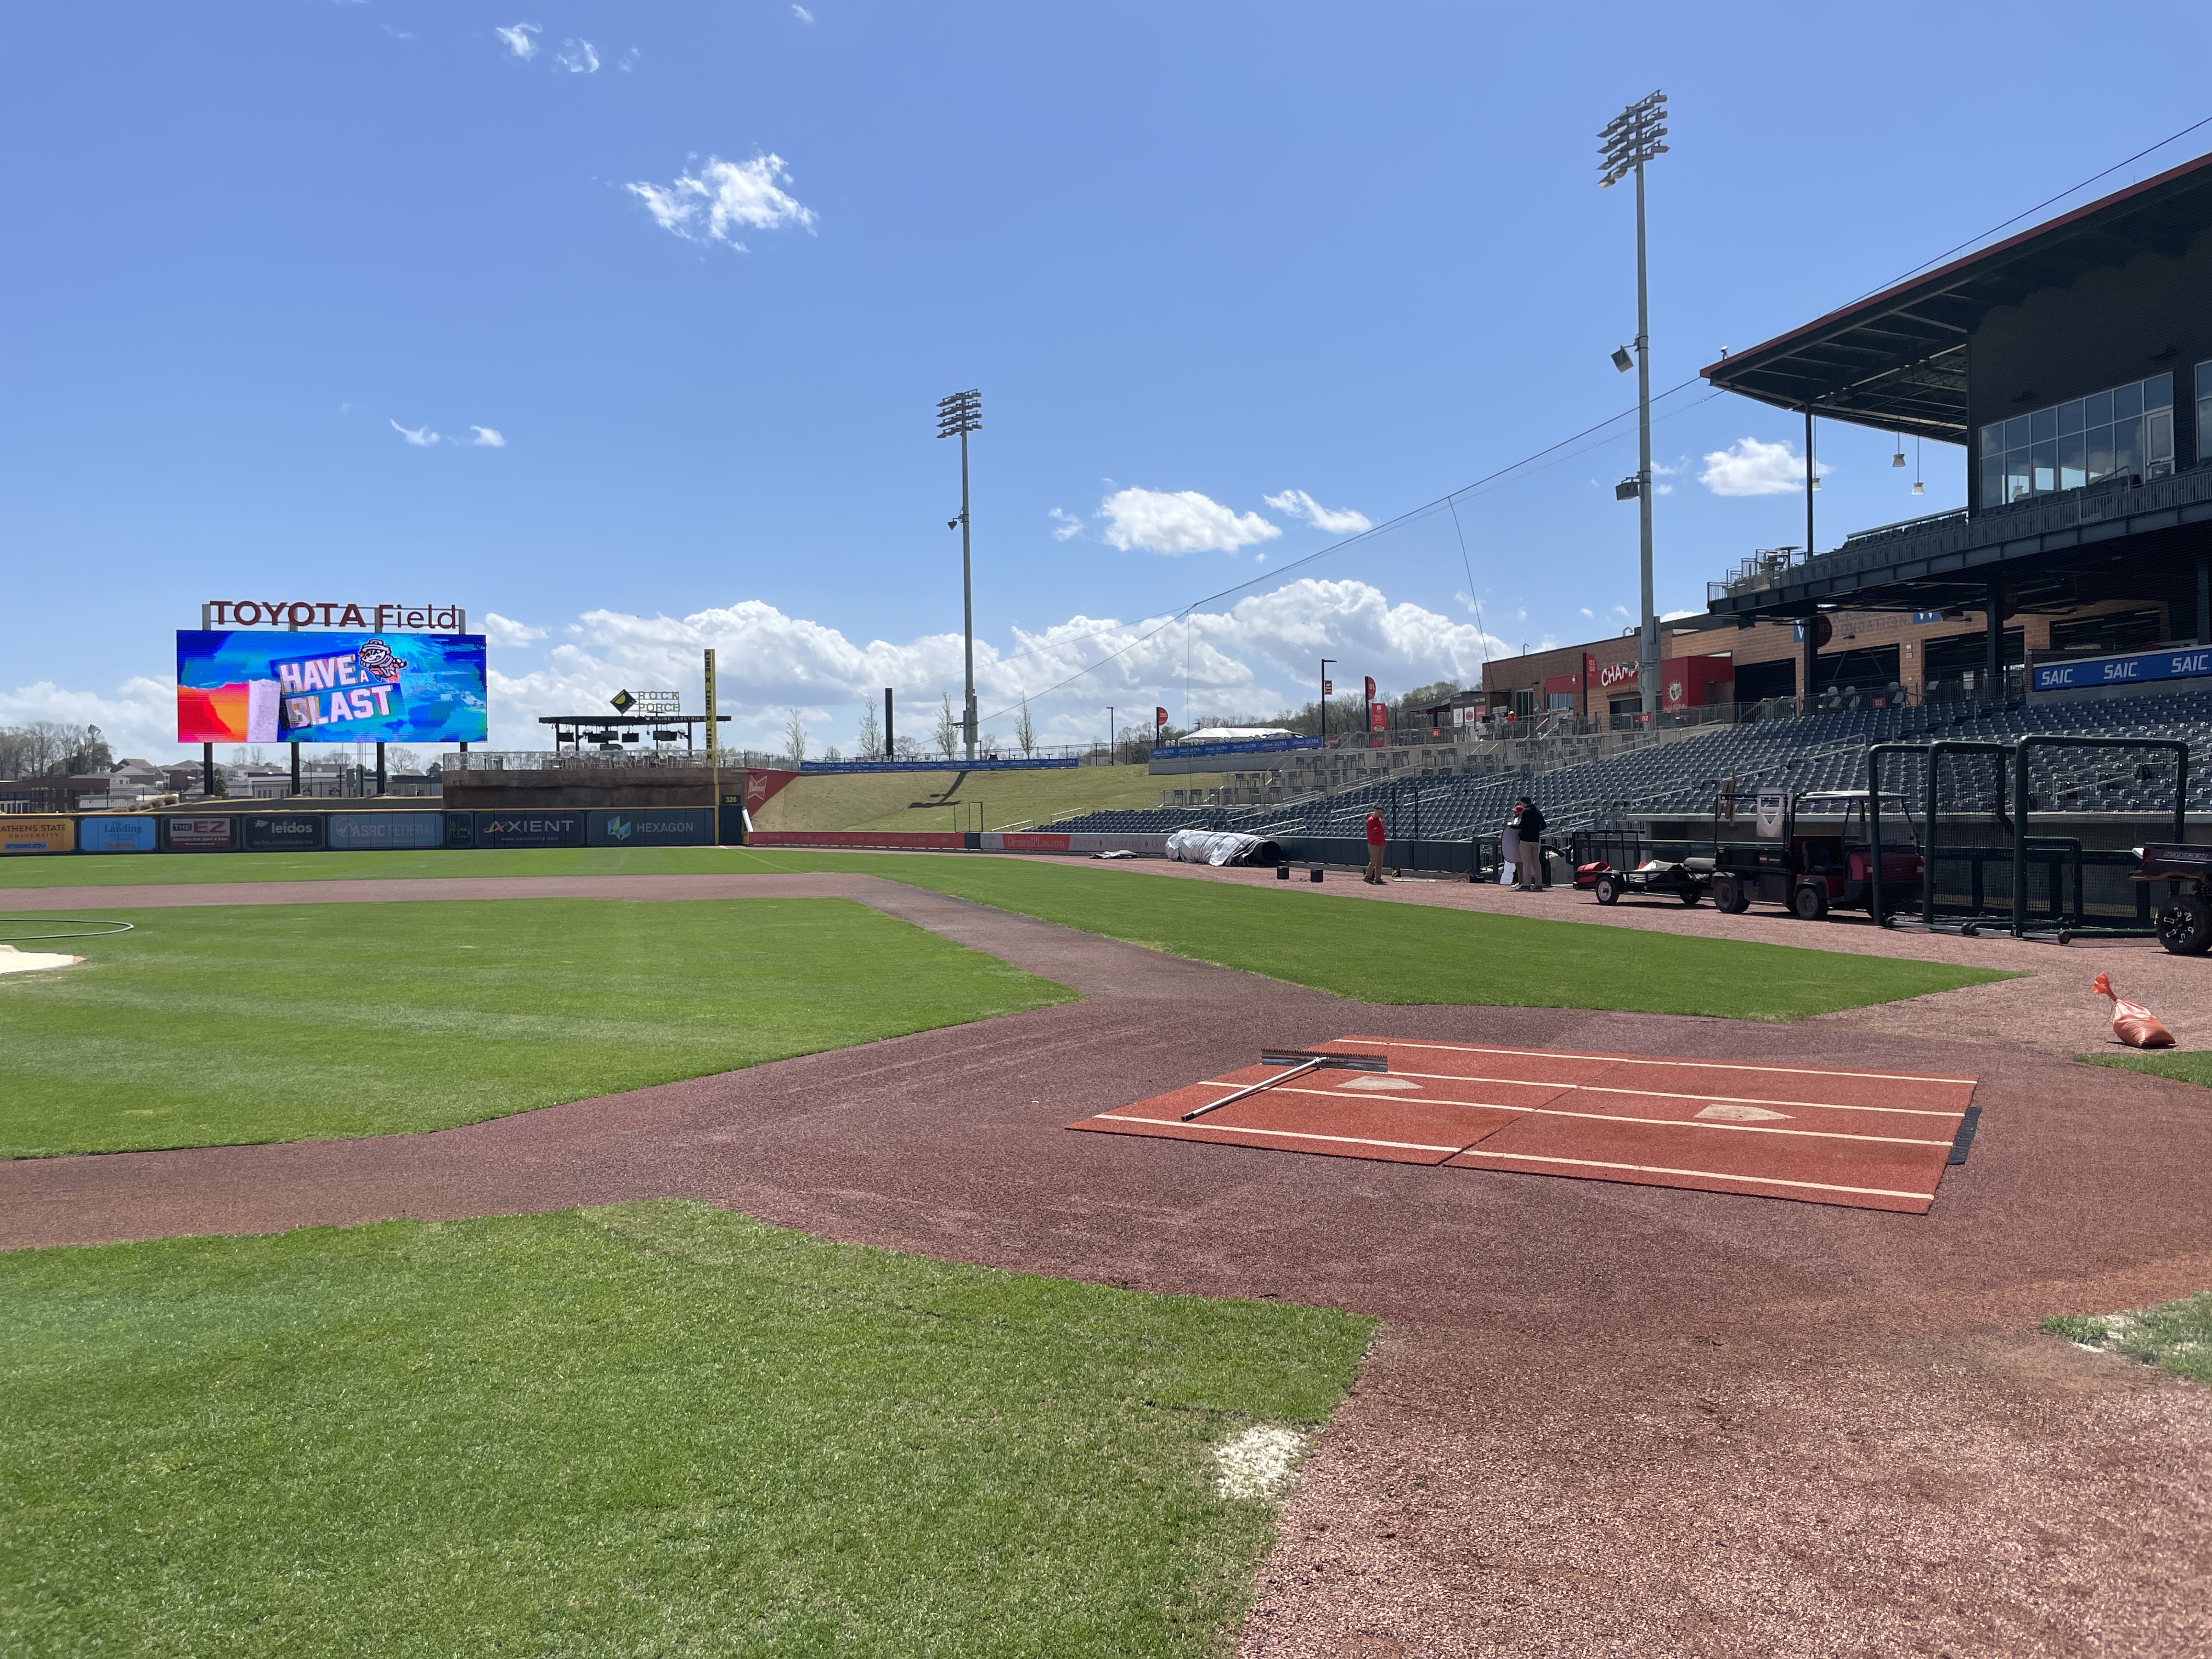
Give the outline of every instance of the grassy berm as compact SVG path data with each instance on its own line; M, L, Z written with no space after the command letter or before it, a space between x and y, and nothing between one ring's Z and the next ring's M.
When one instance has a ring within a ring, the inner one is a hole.
M1271 1501L1218 1493L1212 1447L1260 1423L1316 1427L1341 1397L1369 1337L1370 1322L1327 1310L1146 1295L823 1243L701 1206L661 1202L558 1214L0 1255L0 1361L9 1379L8 1430L0 1449L0 1653L270 1656L1198 1656L1224 1653L1273 1530Z

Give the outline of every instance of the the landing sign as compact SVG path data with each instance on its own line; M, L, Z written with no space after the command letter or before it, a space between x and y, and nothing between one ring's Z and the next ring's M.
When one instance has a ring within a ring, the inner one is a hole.
M260 630L192 630L177 635L178 739L180 743L416 743L483 742L489 734L485 639L482 635L384 633L295 633Z

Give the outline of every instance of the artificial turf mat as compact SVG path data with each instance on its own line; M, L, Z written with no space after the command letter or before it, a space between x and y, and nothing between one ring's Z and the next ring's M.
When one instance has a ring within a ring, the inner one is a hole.
M647 902L562 898L103 911L136 931L81 941L84 965L0 978L0 1156L21 1156L367 1135L432 1129L1073 1000L1072 992L849 900L774 899Z
M9 1428L0 1456L0 1652L167 1655L1194 1655L1223 1652L1272 1529L1268 1503L1216 1496L1209 1446L1258 1422L1318 1425L1342 1395L1369 1335L1369 1321L1320 1309L1148 1295L823 1243L702 1206L660 1202L561 1214L7 1253L0 1260Z

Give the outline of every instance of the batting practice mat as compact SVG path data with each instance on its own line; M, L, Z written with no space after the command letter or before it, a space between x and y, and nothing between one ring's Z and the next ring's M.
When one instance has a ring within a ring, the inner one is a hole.
M1079 1130L1194 1140L1332 1156L1675 1187L1921 1214L1928 1212L1948 1163L1963 1163L1978 1115L1972 1079L1351 1036L1304 1050L1267 1051L1256 1064L1069 1125Z

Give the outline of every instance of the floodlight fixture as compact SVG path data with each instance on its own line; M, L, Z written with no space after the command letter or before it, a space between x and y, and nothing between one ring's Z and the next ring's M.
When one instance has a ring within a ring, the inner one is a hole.
M1607 187L1669 149L1662 141L1669 130L1664 125L1666 94L1656 91L1627 107L1601 131L1601 187Z
M1616 500L1624 501L1639 499L1642 494L1640 479L1634 476L1621 480L1615 487Z
M1616 347L1611 357L1613 364L1620 373L1628 373L1634 366L1634 362L1626 346Z

